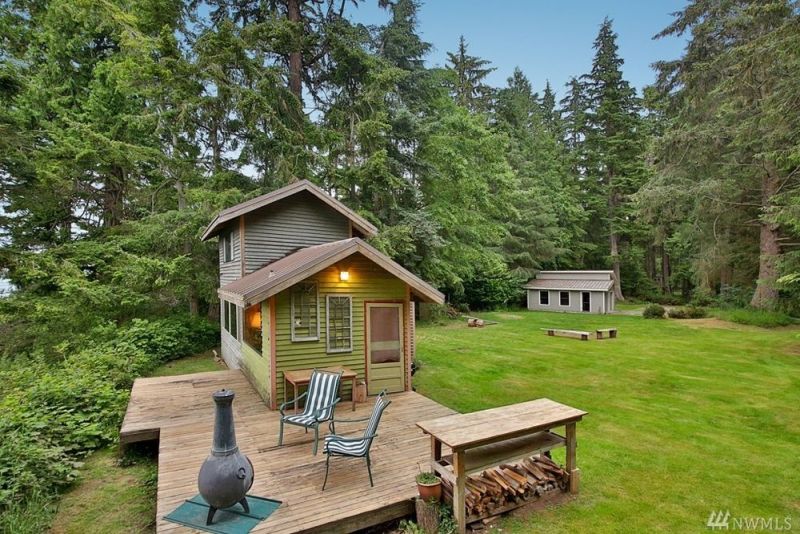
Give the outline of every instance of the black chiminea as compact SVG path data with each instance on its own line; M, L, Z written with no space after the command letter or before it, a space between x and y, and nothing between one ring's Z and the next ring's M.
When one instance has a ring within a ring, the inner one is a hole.
M240 503L246 513L250 512L245 496L254 482L254 470L249 458L239 451L236 441L233 418L232 403L235 395L232 390L222 389L212 394L216 407L213 441L211 452L201 467L198 478L199 492L209 505L209 511L206 524L210 525L217 510L227 508Z

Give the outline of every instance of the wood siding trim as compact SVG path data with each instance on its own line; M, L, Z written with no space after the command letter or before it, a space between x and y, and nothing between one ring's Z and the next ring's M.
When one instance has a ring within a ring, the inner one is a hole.
M411 390L411 383L412 379L411 374L412 352L413 320L413 308L411 304L411 292L410 287L406 284L406 296L404 304L404 334L405 338L404 349L404 356L406 360L405 373L405 385L404 390L407 391Z
M246 250L247 250L245 234L245 223L244 218L242 215L239 219L239 238L241 254L240 260L240 264L241 268L240 271L243 277L246 273Z
M269 312L270 320L269 324L270 332L270 375L271 385L270 408L274 410L277 409L277 367L276 363L277 359L277 341L276 334L277 330L276 311L276 297L269 298Z

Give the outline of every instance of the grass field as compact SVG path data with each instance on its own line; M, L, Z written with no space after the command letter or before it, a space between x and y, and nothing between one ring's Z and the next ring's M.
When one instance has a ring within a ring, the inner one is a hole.
M578 464L582 471L581 495L569 504L521 518L506 519L501 526L505 532L680 532L707 531L706 521L713 510L729 510L732 517L791 518L793 527L800 528L800 331L797 327L768 330L707 319L691 321L651 320L627 316L597 316L520 311L482 315L500 323L481 329L468 328L460 321L443 326L419 326L417 355L422 367L415 377L417 391L462 412L546 397L590 412L578 426ZM619 327L619 339L587 342L546 336L539 328L552 327L587 330L611 326Z

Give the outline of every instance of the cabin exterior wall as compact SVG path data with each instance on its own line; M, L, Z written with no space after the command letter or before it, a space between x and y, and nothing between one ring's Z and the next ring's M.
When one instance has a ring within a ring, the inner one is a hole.
M298 249L349 238L351 234L349 221L339 213L314 197L309 193L305 192L280 201L264 209L245 215L244 227L245 275L255 271L268 263L277 260Z
M365 378L366 357L365 350L365 302L403 302L405 318L410 307L407 286L403 281L361 256L353 256L346 261L350 278L346 283L339 280L339 270L335 267L328 268L307 279L317 281L318 287L319 341L292 341L290 325L291 307L291 288L276 295L275 356L275 384L276 398L272 400L274 406L284 401L283 371L342 365L357 372L360 380ZM352 299L352 350L344 353L328 353L326 344L327 324L325 297L331 294L349 295ZM411 344L406 341L403 358L405 367L410 368ZM342 384L342 398L348 398L352 394L350 381ZM405 332L408 336L409 329L406 318ZM411 389L406 378L405 389Z

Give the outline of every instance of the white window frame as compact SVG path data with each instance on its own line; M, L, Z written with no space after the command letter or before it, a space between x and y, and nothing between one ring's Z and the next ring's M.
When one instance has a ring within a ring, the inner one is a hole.
M331 354L338 353L348 353L353 351L353 314L352 310L353 306L353 299L351 295L347 294L330 294L326 296L326 352ZM349 308L349 344L347 347L333 348L330 345L331 341L330 336L331 329L330 328L330 303L332 298L345 298L348 300Z
M571 292L569 291L559 291L559 305L562 307L570 307L571 305ZM561 295L565 293L566 293L568 298L567 299L567 304L563 304L562 302Z
M297 284L290 289L290 319L291 341L294 342L319 341L320 327L319 300L319 284L315 281L304 281ZM316 336L297 336L295 333L295 294L294 287L301 284L313 284L315 289L314 293L315 297L316 317Z
M222 299L223 325L224 330L235 339L239 342L239 324L238 307L233 303ZM231 325L231 316L235 317L235 325Z
M550 306L550 303L549 290L539 290L539 305L542 306ZM546 297L547 302L545 303L542 302L542 295L546 295L547 299Z
M231 231L224 232L221 237L222 251L222 263L229 263L234 261L233 238L233 234ZM227 252L230 251L230 254Z

